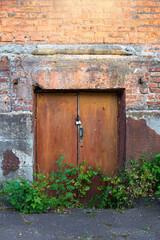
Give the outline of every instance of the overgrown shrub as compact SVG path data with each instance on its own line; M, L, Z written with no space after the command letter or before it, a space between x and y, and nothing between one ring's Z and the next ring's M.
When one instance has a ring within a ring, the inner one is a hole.
M92 182L91 179L94 175L100 174L100 171L95 171L89 167L85 169L84 163L80 164L80 168L74 167L71 164L63 163L64 157L60 155L60 160L56 162L58 167L56 171L46 176L42 174L34 174L36 180L34 181L25 180L19 177L19 181L6 181L6 185L4 187L4 192L5 190L7 200L19 211L25 213L39 213L46 212L49 208L56 209L54 208L62 209L67 207L76 206L80 205L79 200L79 196L84 196L89 189ZM77 190L79 194L77 196Z
M91 199L90 207L103 208L122 208L131 207L133 203L134 199L141 197L146 197L150 196L151 197L158 193L160 197L160 154L153 157L148 157L142 156L141 161L132 160L130 166L126 166L125 170L119 173L119 176L102 176L101 180L102 184L98 188L102 193L95 196Z
M51 189L56 195L56 196L50 199L50 204L51 202L52 207L61 209L65 207L77 206L81 205L79 201L79 198L85 196L87 191L89 190L92 182L91 180L93 176L95 176L101 172L99 170L95 171L90 167L86 167L84 162L81 163L79 168L75 167L72 166L72 164L68 165L67 163L63 164L64 156L60 156L60 161L56 162L59 168L54 172L50 175L54 178L51 180Z
M15 181L9 180L11 181L6 181L6 186L4 187L4 191L5 191L7 195L7 199L15 208L21 212L26 213L39 213L46 212L48 207L49 207L49 203L47 197L46 188L48 184L48 179L44 176L39 175L37 181L33 181L25 180L19 177L19 181Z
M61 210L67 207L80 206L79 198L85 197L86 193L90 188L94 176L101 174L100 170L94 171L93 169L83 162L79 168L75 167L64 162L64 156L60 156L60 160L56 162L58 167L57 170L49 175L39 174L35 174L35 181L25 180L19 177L19 181L6 181L6 185L1 186L1 193L6 196L10 203L19 211L25 213L40 213L48 211L48 209L54 209L56 208ZM113 175L111 176L107 176L101 175L101 185L97 188L101 193L93 197L90 203L90 207L103 208L124 208L132 206L134 199L141 197L154 196L155 194L160 197L160 153L152 158L143 156L140 161L132 160L130 165L125 168L123 172L120 172L118 176Z

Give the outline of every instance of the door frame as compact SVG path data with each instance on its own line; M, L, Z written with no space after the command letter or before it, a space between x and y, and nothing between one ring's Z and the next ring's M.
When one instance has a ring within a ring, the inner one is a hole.
M117 144L118 148L117 152L118 166L117 165L118 170L123 170L125 165L126 157L126 121L125 102L125 89L108 89L104 90L96 89L75 89L71 90L67 89L59 90L43 90L38 87L36 87L33 91L33 109L34 107L33 116L33 123L34 143L34 147L33 145L34 151L34 157L33 172L36 173L38 169L37 158L37 111L36 113L37 107L37 94L40 93L71 93L86 92L107 93L115 93L117 94L118 118L118 142Z

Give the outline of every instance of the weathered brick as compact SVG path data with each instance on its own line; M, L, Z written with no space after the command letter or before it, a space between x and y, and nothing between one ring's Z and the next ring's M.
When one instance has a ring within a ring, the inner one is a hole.
M158 88L159 87L158 83L150 83L149 86L151 88Z
M36 12L34 13L39 12L40 12L40 8L38 7L22 7L22 12L30 12L28 13Z
M160 78L154 78L153 81L157 83L160 83Z
M160 72L160 67L154 66L153 67L149 67L149 71L152 72Z
M160 93L160 88L152 88L150 89L151 93Z
M154 77L160 77L160 72L151 72L151 76Z
M86 30L86 25L95 25L99 27L96 31L95 39L96 38L98 42L106 42L106 35L112 36L112 37L108 39L108 43L122 43L126 44L133 43L140 44L144 43L149 44L159 44L159 31L158 27L160 23L159 16L160 10L159 2L151 0L147 1L123 0L125 1L117 0L98 0L100 1L90 0L83 1L77 0L63 0L54 2L51 0L44 1L40 0L26 1L4 0L1 6L0 20L2 21L0 30L2 35L4 33L7 35L2 37L1 44L5 42L23 42L27 33L31 38L30 44L35 42L36 40L34 31L40 36L43 31L46 35L40 40L45 43L45 39L50 36L48 43L55 43L59 41L66 44L76 43L91 43L96 42L89 32L93 30L91 29ZM65 24L73 25L73 29L79 29L78 37L74 31L70 33L69 38L66 32ZM113 33L118 36L117 31L121 32L122 36L113 38ZM136 32L149 32L145 37ZM14 40L14 35L18 32L18 36ZM157 31L154 30L157 25ZM51 26L56 25L56 28Z
M30 40L33 41L45 41L46 37L45 33L41 33L39 32L38 34L34 33L36 34L32 34Z
M15 7L9 6L2 6L0 9L2 14L3 13L21 13L21 8L16 6Z
M153 7L156 6L156 2L154 1L137 1L136 4L138 6L149 6Z
M14 0L6 1L8 0L4 1L1 1L1 6L12 6L16 5L16 2L18 1Z
M2 25L9 25L14 26L12 25L17 25L21 24L21 19L13 19L7 18L9 19L3 19L2 21Z

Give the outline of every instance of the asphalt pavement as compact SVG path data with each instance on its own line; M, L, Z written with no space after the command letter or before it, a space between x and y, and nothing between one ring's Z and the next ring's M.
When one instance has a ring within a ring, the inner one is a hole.
M63 240L76 239L74 240L82 239L89 240L93 239L98 240L107 240L105 239L114 240L160 240L160 203L148 201L144 201L135 204L134 208L123 210L125 211L120 211L109 209L105 210L85 209L67 209L62 213L52 212L40 214L30 214L26 215L19 213L5 203L0 203L0 240L10 240L14 239L31 240Z

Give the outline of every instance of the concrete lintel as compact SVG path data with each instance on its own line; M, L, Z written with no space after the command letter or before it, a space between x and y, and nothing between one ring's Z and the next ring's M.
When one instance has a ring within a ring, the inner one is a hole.
M160 55L157 50L158 49L153 50L150 45L140 46L139 46L132 44L78 44L74 45L50 44L27 44L23 45L15 44L6 44L4 45L0 45L0 57L3 56L8 56L11 60L18 55L31 55L36 54L36 52L40 54L41 48L44 52L47 49L54 49L54 55L56 51L58 54L65 55L70 53L70 55L76 56L75 54L86 56L84 55L87 54L91 56L94 55L102 55L115 54L109 56L128 56L132 57L136 56L143 57L149 57L153 58L157 61L159 61L160 57ZM42 55L40 56L44 56L46 55Z
M100 45L57 45L57 46L45 48L40 48L36 49L33 51L33 55L54 55L58 54L63 55L101 55L123 55L128 56L133 55L133 52L130 51L119 46Z
M4 45L0 45L0 54L12 54L21 55L21 54L25 55L32 54L36 53L37 49L39 52L39 49L53 49L59 52L61 51L62 53L64 50L66 55L66 51L74 51L74 53L75 55L75 52L80 51L84 54L84 50L86 52L91 52L87 54L103 54L102 52L108 51L109 53L109 50L118 50L130 55L142 55L142 52L145 53L145 48L143 47L133 45L113 44L79 44L73 45L49 44L45 44L25 45L11 44L8 44Z

